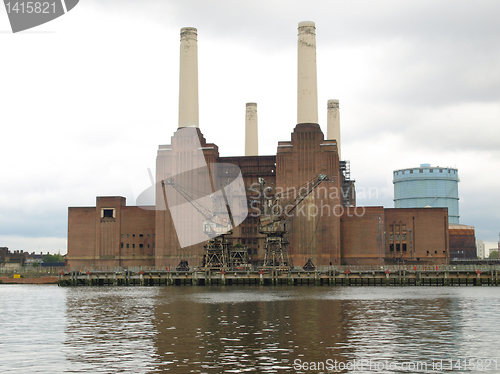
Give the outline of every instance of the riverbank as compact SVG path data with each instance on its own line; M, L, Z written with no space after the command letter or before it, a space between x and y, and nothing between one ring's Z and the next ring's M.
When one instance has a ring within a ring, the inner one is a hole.
M406 266L397 268L375 268L371 269L353 268L306 271L294 269L268 269L241 271L208 269L184 271L145 270L137 271L106 271L68 272L59 274L59 286L126 286L185 285L200 286L223 285L292 285L387 286L391 285L410 286L439 285L444 286L481 285L500 286L500 278L499 269L495 267L484 267L479 268L465 267L461 268L446 266L442 268L437 266L430 269Z
M32 277L14 278L13 276L7 277L9 276L0 276L0 285L5 284L58 284L58 276L48 276Z

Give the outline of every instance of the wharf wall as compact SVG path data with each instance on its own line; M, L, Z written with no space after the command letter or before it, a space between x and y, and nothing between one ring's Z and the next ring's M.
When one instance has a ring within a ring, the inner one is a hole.
M498 286L500 282L499 266L484 266L480 267L466 266L459 268L455 266L435 267L400 266L393 268L343 268L335 267L314 271L271 269L248 271L217 271L200 269L188 271L167 271L151 270L129 271L111 271L61 272L58 282L60 286L172 286L189 285L193 286L230 285L294 285L365 286Z

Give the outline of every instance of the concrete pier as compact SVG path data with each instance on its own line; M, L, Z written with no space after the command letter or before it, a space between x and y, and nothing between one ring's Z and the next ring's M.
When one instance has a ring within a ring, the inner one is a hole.
M468 266L460 268L448 266L443 268L435 267L429 268L425 267L375 268L371 269L365 268L334 267L313 271L277 269L266 269L247 271L242 271L199 269L187 271L148 270L132 271L128 270L92 271L81 271L61 272L57 282L61 286L160 286L185 285L200 286L223 285L229 286L236 285L248 285L273 286L284 285L349 286L498 286L499 270L498 266L475 268Z

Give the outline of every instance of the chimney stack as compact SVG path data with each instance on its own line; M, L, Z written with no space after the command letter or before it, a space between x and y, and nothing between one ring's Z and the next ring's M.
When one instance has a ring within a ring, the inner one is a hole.
M258 156L258 131L257 108L257 103L246 103L246 108L245 131L245 156Z
M192 27L186 27L181 29L180 62L179 102L179 119L178 128L191 127L199 127L198 87L198 69L197 36L197 29Z
M306 123L313 123L318 124L317 80L316 59L316 49L315 26L314 22L306 21L298 23L298 69L297 114L297 124Z
M327 140L336 140L338 149L339 159L341 159L341 151L340 128L340 121L339 104L339 100L328 100L327 107Z

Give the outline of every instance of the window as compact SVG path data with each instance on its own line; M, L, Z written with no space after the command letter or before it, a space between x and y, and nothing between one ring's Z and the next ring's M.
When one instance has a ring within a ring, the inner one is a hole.
M143 248L145 246L142 244L143 243L139 244L139 248Z
M128 245L127 243L126 248L129 248L129 244Z
M400 245L398 242L396 245L396 251L400 251Z
M135 248L135 244L132 244L132 248Z
M390 244L389 248L390 246L390 251L393 252L394 250L394 244Z
M101 218L115 218L115 209L113 208L102 208L101 211Z
M145 235L141 234L140 233L139 237L143 237Z
M413 170L410 170L410 174L413 174Z
M434 173L432 172L435 170L431 169L429 171L430 173Z
M404 243L403 242L402 247L403 252L406 252L407 250L407 245L408 244Z
M419 172L422 173L423 173L423 169L420 169Z
M121 241L120 248L123 248L124 247L124 243L122 242Z

